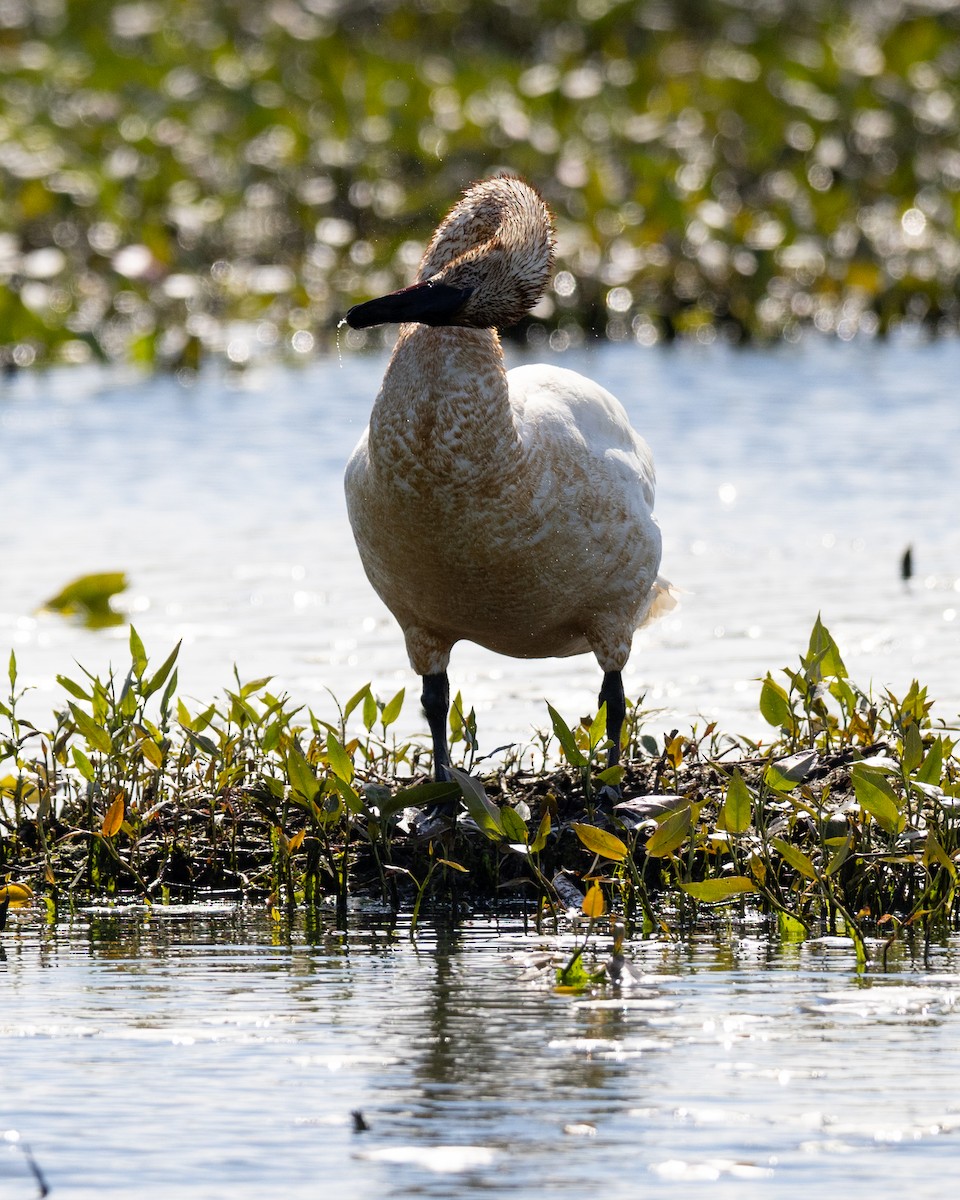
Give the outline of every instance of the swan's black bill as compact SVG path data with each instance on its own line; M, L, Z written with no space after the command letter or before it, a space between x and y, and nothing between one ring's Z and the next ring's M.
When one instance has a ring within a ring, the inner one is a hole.
M437 326L458 324L457 315L472 293L471 288L457 288L447 284L428 282L414 284L414 285L352 307L346 314L346 322L351 328L360 329L388 323L404 323L409 322Z

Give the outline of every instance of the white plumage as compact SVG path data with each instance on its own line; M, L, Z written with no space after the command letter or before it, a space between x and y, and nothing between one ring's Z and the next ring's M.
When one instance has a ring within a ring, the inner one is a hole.
M656 608L673 603L658 576L662 541L653 513L655 477L650 450L632 428L620 403L601 386L571 371L550 365L522 366L507 373L496 329L516 322L536 303L548 280L553 248L550 214L536 190L516 178L500 176L471 187L434 234L414 286L351 309L346 319L354 327L401 321L399 336L365 433L349 461L345 480L349 516L366 574L403 629L411 665L424 679L423 701L433 737L437 778L448 764L445 728L449 696L446 673L452 646L462 638L514 657L552 657L593 651L605 675L600 701L606 702L612 762L617 762L624 709L621 677L635 630Z

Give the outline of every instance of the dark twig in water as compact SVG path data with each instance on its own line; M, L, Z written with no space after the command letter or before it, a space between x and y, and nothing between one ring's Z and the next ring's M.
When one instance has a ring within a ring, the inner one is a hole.
M38 1197L42 1198L50 1195L50 1189L28 1144L22 1140L18 1131L14 1130L8 1130L3 1135L3 1140L18 1147L22 1153L38 1187Z

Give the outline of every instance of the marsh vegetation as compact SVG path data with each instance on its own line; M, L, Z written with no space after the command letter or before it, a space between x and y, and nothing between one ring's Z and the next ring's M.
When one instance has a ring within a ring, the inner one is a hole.
M552 291L518 335L561 350L594 335L646 344L677 335L738 340L796 336L805 325L846 338L883 333L903 322L944 330L957 327L957 232L960 17L948 6L714 1L696 5L597 2L466 5L445 0L357 5L316 0L283 5L142 0L111 4L7 3L0 15L0 354L11 367L47 361L132 361L190 372L212 354L240 365L265 355L301 357L330 342L335 324L350 303L407 284L436 219L465 184L502 166L539 185L556 214L561 242Z
M397 740L392 731L406 698L402 691L383 702L367 686L323 716L297 707L266 680L240 681L204 709L190 708L177 695L176 648L156 666L131 628L129 666L115 676L60 678L66 701L48 731L20 718L16 657L9 659L9 696L1 706L3 775L0 779L1 870L9 883L30 888L51 913L95 897L157 902L214 897L266 901L274 910L331 906L344 922L352 894L394 907L414 905L413 929L423 903L452 907L519 904L538 922L579 907L592 921L613 912L630 932L675 933L714 905L751 905L770 915L785 932L842 931L866 958L868 937L894 941L903 929L931 934L955 928L960 782L952 732L933 720L927 691L915 682L903 696L866 694L848 679L839 649L819 619L796 666L762 680L757 703L772 733L764 743L729 737L712 726L655 737L648 732L641 700L632 706L624 739L625 767L599 772L605 714L572 721L550 708L551 730L538 736L536 752L511 750L497 763L476 760L476 718L457 695L451 710L450 741L458 766L453 784L428 783L428 753L418 740ZM462 814L455 820L436 807L453 801ZM23 903L27 892L6 890L4 899Z

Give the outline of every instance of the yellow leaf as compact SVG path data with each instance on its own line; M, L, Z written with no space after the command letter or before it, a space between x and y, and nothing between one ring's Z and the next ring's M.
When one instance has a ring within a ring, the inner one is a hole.
M670 765L676 769L682 765L683 761L683 738L681 734L672 739L665 749L665 754Z
M444 858L439 858L437 863L456 870L462 873L469 873L468 869L461 865L451 860Z
M686 804L683 808L672 811L662 820L647 842L646 847L647 854L653 857L666 857L673 853L690 835L693 820L691 806Z
M124 817L124 796L121 791L116 797L107 811L101 827L101 834L105 837L113 837L118 833L122 825Z
M32 890L28 885L22 884L9 884L0 887L0 903L8 902L13 906L21 905L26 903L32 898L33 894Z
M4 794L14 796L19 791L21 801L28 804L36 803L38 792L36 786L28 780L22 777L18 777L8 774L0 779L0 795Z
M705 881L681 884L681 889L698 901L709 903L721 902L736 896L757 891L756 887L752 880L743 876L728 876Z
M289 838L286 849L287 853L291 854L301 847L306 834L306 829L301 829L298 833Z
M766 865L762 859L757 855L753 854L750 858L749 863L749 868L756 881L761 885L765 885L767 870Z
M622 861L628 855L628 848L619 838L597 827L580 823L574 822L572 828L584 846L593 853L613 861Z
M151 766L159 769L163 763L163 753L159 745L151 739L144 739L141 743L141 751L144 758Z
M602 917L606 911L606 906L603 892L599 884L594 883L588 890L582 903L582 912L591 919L596 919Z

